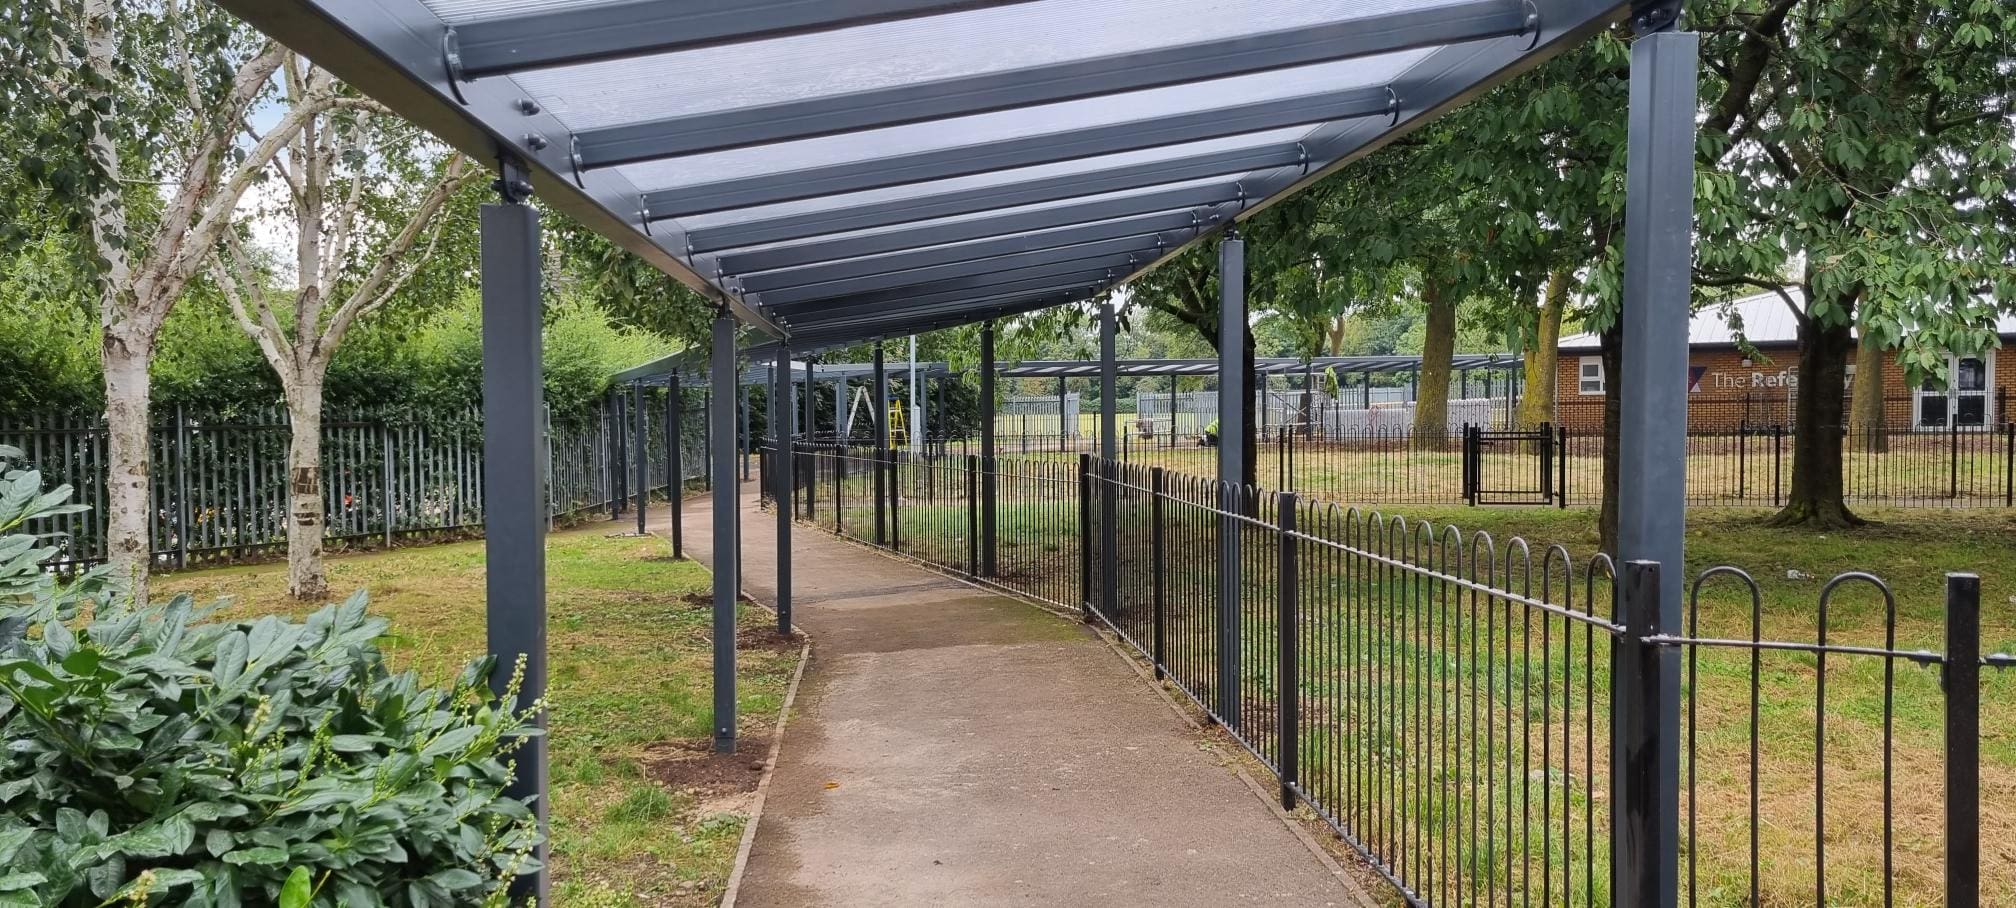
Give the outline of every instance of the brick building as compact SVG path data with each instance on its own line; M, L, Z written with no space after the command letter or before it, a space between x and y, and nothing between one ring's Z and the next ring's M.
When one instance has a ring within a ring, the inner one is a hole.
M1791 425L1797 391L1797 322L1782 298L1768 292L1696 311L1690 323L1689 429L1712 432ZM1883 383L1888 430L1975 428L2006 422L2008 390L2016 386L2016 351L1990 350L1980 356L1952 356L1948 363L1949 381L1943 386L1929 380L1915 387L1907 385L1902 369L1893 358L1885 358ZM1596 334L1582 333L1563 337L1558 347L1556 423L1577 431L1601 430L1605 376ZM2016 340L2016 318L2004 316L1997 327L2002 347ZM1749 350L1739 347L1738 334L1749 342ZM1855 366L1849 365L1851 389Z

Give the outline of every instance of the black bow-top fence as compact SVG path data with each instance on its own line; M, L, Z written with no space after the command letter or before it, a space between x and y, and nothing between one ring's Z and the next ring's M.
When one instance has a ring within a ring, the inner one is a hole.
M2010 656L1982 654L1979 580L1952 574L1942 609L1904 608L1881 577L1848 572L1785 605L1742 569L1722 565L1697 572L1679 606L1658 601L1658 563L1628 563L1309 500L1294 493L1235 487L1142 464L1005 457L991 463L938 448L898 451L823 446L800 451L793 507L809 523L1071 611L1106 628L1274 774L1285 805L1307 807L1415 905L1614 905L1669 886L1685 905L2007 905L2016 889L2016 857L1981 849L1981 819L2016 811L2010 756L1981 753L2016 732L2016 690L1980 670L2016 664ZM996 571L986 574L980 489L996 488Z

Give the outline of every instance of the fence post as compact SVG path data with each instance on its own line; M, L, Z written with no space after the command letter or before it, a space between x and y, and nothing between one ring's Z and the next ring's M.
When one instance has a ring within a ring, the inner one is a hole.
M2004 501L2005 507L2016 505L2016 423L2004 423L2005 461L2005 480Z
M1612 641L1612 769L1614 833L1612 837L1613 895L1616 904L1645 908L1673 908L1677 905L1679 835L1680 691L1679 652L1672 646L1646 642L1647 637L1675 632L1679 629L1678 605L1661 603L1659 562L1636 560L1624 564L1621 610L1623 629Z
M1782 424L1773 425L1773 438L1772 479L1773 498L1772 502L1774 507L1781 505L1782 481L1782 473L1781 464L1784 433Z
M1959 442L1960 434L1958 420L1949 418L1949 498L1958 499L1958 484Z
M1557 489L1558 509L1566 509L1568 505L1568 430L1566 426L1562 426L1555 429L1558 434L1557 458L1557 467L1559 474Z
M1091 501L1092 497L1091 456L1082 452L1078 458L1079 494L1080 599L1083 620L1092 622L1093 612L1091 604L1092 592L1092 570L1093 562L1091 532Z
M967 574L969 579L978 576L980 568L979 561L980 544L979 539L978 462L978 456L969 454L965 456L966 465L967 537L968 548L967 555Z
M1277 758L1280 782L1280 802L1283 810L1292 810L1296 802L1295 786L1299 783L1299 598L1297 523L1297 495L1291 491L1279 495L1279 562L1277 582L1278 604L1277 634L1279 645L1277 686L1279 733L1279 751Z
M1155 679L1159 681L1165 677L1167 624L1165 567L1165 532L1163 518L1163 505L1165 482L1165 469L1159 466L1151 468L1151 566L1152 632L1151 657Z
M1980 796L1979 792L1980 648L1980 579L1973 573L1950 573L1946 575L1946 642L1943 668L1945 759L1945 904L1954 908L1979 904L1979 824Z
M187 567L192 512L189 496L189 481L188 472L189 446L188 429L185 411L179 404L176 409L176 454L177 500L176 555L178 568ZM149 544L151 550L151 538Z
M389 549L393 544L396 525L395 516L396 501L394 491L394 479L395 459L392 449L392 435L389 422L382 417L377 421L381 443L381 489L382 516L384 521L383 546ZM551 508L549 498L549 526Z
M844 490L848 452L844 437L835 449L834 462L834 510L836 535L844 535Z
M884 448L884 466L888 476L887 488L889 521L888 532L889 547L894 551L900 552L900 526L899 503L901 495L901 472L899 468L898 453L892 449Z

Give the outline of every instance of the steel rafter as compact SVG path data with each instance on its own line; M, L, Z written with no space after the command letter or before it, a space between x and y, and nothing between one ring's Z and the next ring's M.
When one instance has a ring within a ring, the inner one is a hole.
M1102 274L1116 277L1125 273L1140 256L1132 255L1117 255L1101 258L1048 263L994 273L985 273L900 284L845 293L807 291L794 299L765 304L768 311L785 320L829 311L832 306L879 295L889 299L887 305L910 302L913 294L957 291L985 292L992 287L1013 287L1028 281L1049 281L1060 275Z
M997 238L1095 224L1108 224L1103 230L1092 230L1102 238L1171 230L1209 223L1206 208L1240 200L1239 186L1209 186L1187 190L1173 190L1010 214L865 234L725 254L714 260L719 271L733 276L907 250Z
M1151 236L1125 238L926 267L887 271L850 278L797 283L757 293L753 297L759 304L775 310L798 302L929 282L940 279L978 275L991 275L1005 279L1011 274L1028 268L1089 260L1131 262L1154 257L1162 243ZM772 272L776 275L789 275L793 272Z
M1447 6L1413 8L1313 25L1080 60L662 119L589 131L579 136L586 157L627 156L629 160L708 153L1070 101L1370 56L1418 48L1515 35L1538 26L1538 12L1514 0L1472 0Z
M966 300L978 297L1026 292L1059 291L1102 286L1122 273L1111 267L1082 268L1061 264L1050 271L1010 281L994 281L985 276L955 279L829 299L800 311L798 315L780 320L788 328L837 313L870 312Z
M688 236L691 251L697 254L824 235L1094 196L1193 180L1305 165L1309 161L1299 145L1289 144L1220 152L987 187L939 193L857 207L838 207L825 211L744 221L691 231Z
M549 67L625 58L801 35L896 20L1027 2L1032 0L846 0L635 0L629 2L571 7L533 14L477 21L457 27L451 44L464 79Z
M1345 119L1392 116L1397 94L1383 85L1346 89L1040 134L1017 139L984 142L651 192L648 208L655 214L686 216L1079 159ZM579 148L583 168L591 170L660 157L646 144L583 144Z

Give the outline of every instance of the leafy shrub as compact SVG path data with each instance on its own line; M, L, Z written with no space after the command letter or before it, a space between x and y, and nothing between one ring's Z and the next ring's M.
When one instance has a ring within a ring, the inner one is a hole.
M66 506L67 487L43 494L37 473L9 468L0 474L0 737L0 906L131 904L413 906L499 903L510 878L533 871L538 837L529 806L502 794L511 776L508 754L536 729L511 695L496 699L487 688L488 660L471 663L450 689L427 687L414 674L389 672L375 643L389 622L368 615L363 593L298 622L272 615L249 621L220 621L185 596L151 609L122 602L97 573L60 583L36 567L51 551L19 527ZM0 447L0 469L20 453Z

